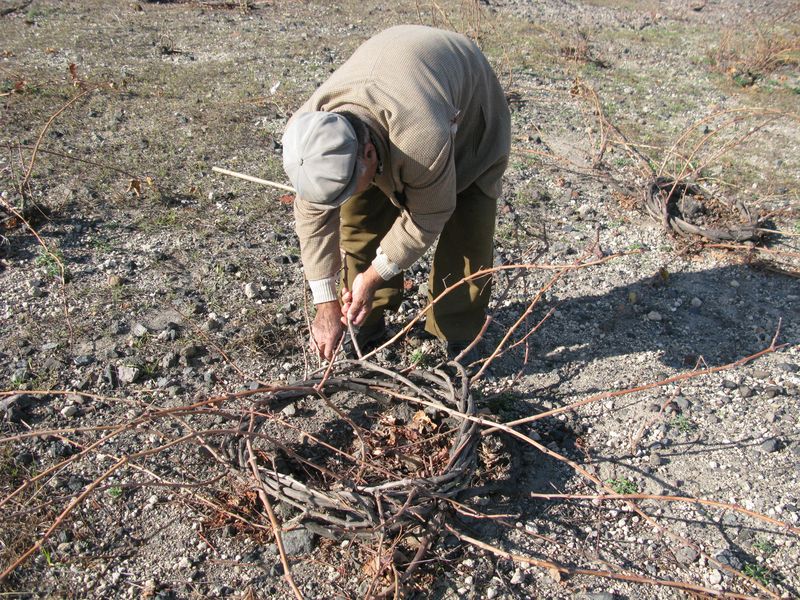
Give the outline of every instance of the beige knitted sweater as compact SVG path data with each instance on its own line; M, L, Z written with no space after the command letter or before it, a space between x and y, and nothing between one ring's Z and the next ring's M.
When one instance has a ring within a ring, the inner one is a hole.
M311 97L295 114L311 111L351 111L370 126L383 165L374 182L401 210L401 214L379 245L387 259L402 270L415 262L435 240L455 208L457 193L476 183L486 195L498 198L501 191L501 178L507 164L510 145L510 117L503 92L488 62L474 43L462 35L423 26L405 25L390 28L367 40ZM294 204L297 230L305 273L309 282L335 276L340 268L339 235L339 210L319 210L298 197Z

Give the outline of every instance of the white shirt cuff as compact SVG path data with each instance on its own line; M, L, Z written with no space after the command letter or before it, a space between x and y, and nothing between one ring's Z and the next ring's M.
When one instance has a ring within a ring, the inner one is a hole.
M386 281L399 274L401 270L396 263L390 261L380 246L379 248L378 246L376 258L372 261L372 265L384 281Z
M312 293L313 302L315 305L326 302L334 301L338 299L336 279L335 275L322 279L308 282Z

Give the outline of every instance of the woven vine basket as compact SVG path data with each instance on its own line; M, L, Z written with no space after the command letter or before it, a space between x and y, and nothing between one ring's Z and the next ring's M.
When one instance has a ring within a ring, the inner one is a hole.
M262 416L239 441L239 465L252 471L253 459L257 467L260 489L297 510L292 520L321 535L334 539L345 537L372 536L379 532L389 534L407 527L425 525L437 507L470 484L475 473L478 436L474 402L470 393L469 380L460 365L452 362L448 368L455 371L454 378L445 372L414 369L401 374L365 361L340 361L331 370L288 385L256 402ZM324 403L340 431L338 446L304 430L275 408L302 397L304 403ZM373 407L367 423L378 424L372 427L357 422L336 399L344 394L351 406L362 401ZM295 430L303 444L288 445L266 431L270 428L275 432L276 425ZM404 420L385 416L399 405L405 405L408 418ZM341 432L347 430L350 440L342 439Z

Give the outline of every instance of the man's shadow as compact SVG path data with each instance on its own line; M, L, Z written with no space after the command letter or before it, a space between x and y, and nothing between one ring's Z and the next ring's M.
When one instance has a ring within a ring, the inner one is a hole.
M632 283L616 286L603 293L575 297L562 293L550 299L530 316L528 329L520 328L517 338L525 334L553 307L557 310L530 339L529 360L525 365L513 360L499 361L497 366L503 370L522 368L530 372L548 371L559 365L582 364L608 357L632 355L643 352L656 353L661 364L670 369L684 370L699 365L718 366L752 354L768 346L780 323L779 341L795 344L800 340L800 284L792 277L766 273L743 266L727 266L703 271L675 273L661 271ZM499 316L495 333L514 320L527 306L519 301L505 309ZM616 273L612 263L605 267L607 272Z

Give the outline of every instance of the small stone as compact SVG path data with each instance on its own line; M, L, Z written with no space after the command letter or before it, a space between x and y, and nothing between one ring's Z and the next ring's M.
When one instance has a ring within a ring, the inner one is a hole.
M295 403L290 403L285 407L281 410L281 414L288 417L294 417L297 413L297 409Z
M120 382L125 383L133 383L139 376L141 371L138 367L130 366L122 366L118 368L117 373Z
M769 399L775 398L775 397L780 395L784 392L780 387L774 386L769 386L765 391L765 396Z
M800 371L800 367L796 364L790 363L788 362L778 363L777 368L781 370L788 373L796 373Z
M661 411L661 405L658 403L650 403L647 408L648 412L657 413Z
M716 570L712 570L708 577L708 583L712 585L718 585L722 580L722 575L720 571Z
M769 372L765 370L761 369L756 369L752 371L752 377L756 379L768 379L770 376Z
M738 384L728 379L726 379L722 381L722 387L726 389L732 390L737 389L738 385Z
M741 570L742 566L741 561L734 555L730 549L726 548L716 553L715 559L719 562L736 570Z
M593 207L587 204L583 204L577 209L577 213L580 219L586 219L594 215L595 211Z
M188 344L181 349L180 352L181 357L189 359L195 357L199 355L203 352L203 347L197 344Z
M753 389L746 385L738 386L738 392L741 398L748 398L752 397L755 393Z
M683 412L689 410L690 406L690 402L685 397L681 396L676 396L673 401L676 405L679 410Z
M211 317L206 321L204 326L206 330L211 331L216 331L222 329L222 323L215 318Z
M109 287L120 287L123 282L123 278L118 275L112 274L108 276L107 283Z
M179 356L174 352L169 352L161 358L159 364L163 369L167 369L175 367L178 363Z
M701 554L696 550L687 546L682 546L675 551L675 557L680 564L685 565L689 565L696 561L698 556Z
M663 317L662 316L658 311L651 311L647 316L648 320L655 321L661 321Z
M729 283L730 286L734 288L736 288L740 287L740 283L736 280L731 280Z
M92 355L81 355L76 357L72 360L76 366L87 366L93 363L95 359Z
M314 534L304 528L297 528L283 534L282 540L286 554L290 556L294 556L308 554L313 551L315 538Z
M73 405L69 405L63 408L62 408L60 412L62 416L66 418L70 418L74 417L78 414L79 410L78 406Z
M131 334L135 337L139 338L144 337L148 333L148 329L144 325L140 323L135 323L131 328Z
M774 438L769 438L771 439L766 440L759 445L759 451L763 453L772 453L777 452L780 448L780 444L778 440Z
M245 296L249 299L257 299L260 295L260 291L258 285L254 283L250 282L244 286L244 292Z
M584 596L586 600L614 600L614 594L610 592L602 591L595 591L591 592L587 592Z
M690 302L691 306L695 308L699 308L703 305L703 301L697 297L693 297Z
M101 376L102 382L106 383L112 387L116 387L118 384L117 374L115 369L113 365L109 364L105 368Z
M191 567L192 566L191 562L189 558L184 556L178 561L177 566L178 568L183 569L187 569Z
M492 587L488 587L486 590L486 597L488 600L492 600L497 597L497 592L496 588Z
M649 458L649 462L650 466L655 467L661 466L665 464L666 460L661 456L655 453L652 453Z

